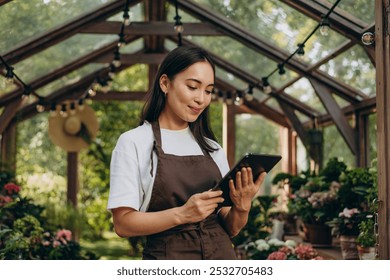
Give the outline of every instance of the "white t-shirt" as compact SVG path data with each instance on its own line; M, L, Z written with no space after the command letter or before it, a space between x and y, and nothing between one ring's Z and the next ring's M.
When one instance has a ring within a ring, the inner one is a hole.
M151 124L146 122L142 125L124 133L120 136L112 153L110 172L110 189L107 209L122 207L130 207L140 211L146 211L148 207L150 200L157 167L157 156L155 152L153 154L153 178L151 175L151 154L153 147L154 137ZM175 130L161 129L162 147L164 153L181 156L192 155L202 155L203 153L199 145L196 141L189 127L182 130ZM209 140L218 150L209 154L216 163L223 177L229 171L229 167L225 153L219 144L214 141Z

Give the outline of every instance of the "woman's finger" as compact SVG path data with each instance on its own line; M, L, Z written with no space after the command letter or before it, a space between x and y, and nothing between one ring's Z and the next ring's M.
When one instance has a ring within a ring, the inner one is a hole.
M236 182L235 187L237 190L242 188L242 172L240 171L239 170L236 174Z
M242 181L242 185L246 187L247 187L250 182L249 181L249 174L248 176L250 169L251 168L244 168L246 167L242 168L242 173L241 171L242 177L241 175ZM250 176L252 176L251 173Z
M263 181L267 173L266 172L262 172L258 177L255 182L255 185L261 185L261 184Z

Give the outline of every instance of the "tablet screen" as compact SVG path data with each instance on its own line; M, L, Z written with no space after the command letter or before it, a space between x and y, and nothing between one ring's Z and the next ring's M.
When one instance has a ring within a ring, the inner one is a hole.
M255 154L246 154L221 180L213 189L214 190L219 189L223 191L223 195L224 201L220 206L232 206L232 202L230 198L229 189L229 181L231 178L235 182L236 173L243 167L251 167L253 176L254 182L260 174L265 171L267 173L280 161L281 157L280 155Z

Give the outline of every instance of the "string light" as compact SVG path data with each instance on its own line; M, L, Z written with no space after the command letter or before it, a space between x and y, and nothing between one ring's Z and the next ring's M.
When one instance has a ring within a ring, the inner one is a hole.
M78 104L78 108L81 112L84 108L84 99L79 99Z
M23 99L25 99L29 97L32 91L32 90L31 86L25 86L23 91L22 98Z
M76 107L74 102L73 102L71 103L70 104L70 115L75 115L76 113Z
M116 68L120 67L121 65L120 57L120 53L118 49L116 49L114 53L114 59L112 63Z
M119 39L119 40L117 44L118 48L124 48L122 47L126 44L125 37L124 33L120 33L119 35L118 33Z
M14 76L15 76L13 72L13 69L15 69L11 66L7 66L6 72L5 79L6 84L13 84L14 82Z
M129 5L128 0L127 0L125 5L123 16L123 23L125 26L129 26L130 24L130 20L129 7L128 7Z
M305 54L305 50L304 49L305 45L302 43L297 45L298 47L297 52L296 50L297 55L302 56L306 55Z
M65 118L68 116L67 107L67 106L64 102L61 106L61 108L60 115Z
M248 101L252 101L254 99L253 92L253 86L252 84L248 86L248 89L245 95L245 99Z
M237 91L236 94L236 96L234 102L235 105L239 106L244 104L243 96L241 91Z
M45 109L44 102L42 98L39 98L38 103L36 106L36 108L37 112L41 113L45 111Z
M327 36L329 35L330 25L329 20L327 16L323 15L322 18L322 20L320 26L320 32L322 36Z
M178 35L178 46L182 46L182 34L184 30L183 24L181 21L181 16L179 16L178 8L178 4L177 0L175 2L175 12L176 14L174 18L175 22L174 27L174 29Z
M51 104L50 107L50 116L55 117L57 114L57 107L55 102Z
M262 80L263 88L263 92L266 94L270 94L272 92L272 88L269 83L268 81L268 77L263 77Z
M220 91L218 91L218 101L221 103L223 103L225 99L225 95L224 92Z

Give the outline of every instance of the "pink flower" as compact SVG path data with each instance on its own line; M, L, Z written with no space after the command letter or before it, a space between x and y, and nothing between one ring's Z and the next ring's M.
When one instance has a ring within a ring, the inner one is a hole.
M55 248L61 245L61 243L59 241L55 240L53 242L53 247Z
M10 195L14 194L19 193L21 188L15 184L13 183L9 183L4 186L4 190L6 190L6 192Z
M287 255L283 252L277 251L276 252L272 252L272 253L268 255L267 260L285 260L287 259Z
M311 260L324 260L324 258L320 256L316 256L316 257Z
M295 249L295 254L297 255L298 259L305 260L309 260L314 258L318 256L318 255L317 251L313 249L310 245L305 245L299 244Z
M56 239L60 241L65 244L67 244L67 241L70 241L72 238L72 233L71 231L66 229L61 229L63 230L59 230L56 234Z
M44 241L41 243L45 246L49 246L50 244L50 242L48 241ZM58 241L57 240L57 242L58 242ZM54 247L54 244L53 245Z
M339 213L339 217L351 218L352 216L352 215L360 213L358 209L356 208L351 209L345 208L344 208L343 212L341 212Z
M0 207L4 206L9 203L13 201L12 197L8 196L6 196L0 195Z

